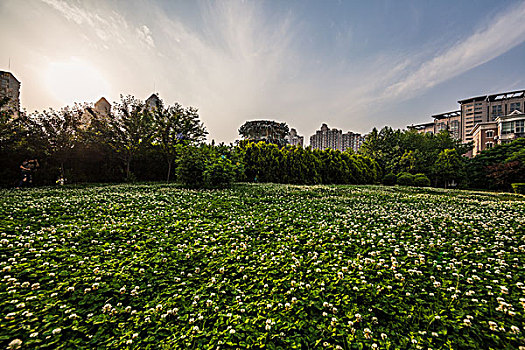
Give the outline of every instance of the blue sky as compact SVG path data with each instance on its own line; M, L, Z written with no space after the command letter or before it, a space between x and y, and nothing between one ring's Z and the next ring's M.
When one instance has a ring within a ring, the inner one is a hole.
M240 1L123 1L0 0L0 69L7 70L11 60L11 70L22 83L22 105L30 111L60 107L75 102L94 102L103 95L110 101L118 100L120 94L130 94L145 100L154 90L168 103L176 102L199 108L201 117L210 133L209 140L231 142L238 138L237 130L246 120L271 119L286 122L307 138L325 121L330 126L362 133L387 125L397 128L430 120L430 115L457 109L457 100L473 96L525 88L525 1L405 1L401 0L381 1Z

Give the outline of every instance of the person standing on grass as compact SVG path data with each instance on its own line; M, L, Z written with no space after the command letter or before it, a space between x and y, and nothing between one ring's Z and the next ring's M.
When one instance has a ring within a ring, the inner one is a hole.
M32 176L34 172L39 166L38 160L36 159L32 159L28 160L24 160L20 166L21 174L21 179L18 185L19 189L21 187L28 187L32 184L33 178Z

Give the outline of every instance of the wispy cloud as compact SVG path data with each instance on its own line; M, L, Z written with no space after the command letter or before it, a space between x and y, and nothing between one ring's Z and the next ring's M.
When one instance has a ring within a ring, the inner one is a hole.
M416 49L395 51L379 48L362 53L354 51L358 43L371 39L352 20L337 22L337 27L316 37L328 42L313 42L320 27L305 21L298 12L274 11L266 2L233 0L198 2L194 11L186 13L166 2L144 2L36 0L19 5L17 1L11 0L12 7L31 8L43 15L42 23L47 23L48 36L53 38L47 47L37 41L26 44L39 50L39 55L33 55L33 66L43 66L39 60L48 62L70 56L78 56L98 70L111 87L110 99L117 99L120 93L129 93L141 98L147 98L154 86L167 103L179 102L197 107L213 139L231 141L237 138L237 129L246 119L267 118L285 121L307 136L324 122L328 122L330 126L358 131L367 131L376 123L371 118L382 113L400 100L410 99L452 78L499 56L525 41L525 2L513 5L491 19L490 24L464 36L463 40L444 48L443 44ZM380 122L389 123L395 119L390 116Z
M525 38L525 2L521 2L517 6L513 6L497 16L488 26L479 30L465 39L451 47L443 53L423 62L414 70L410 72L400 80L388 86L385 91L384 98L400 98L405 99L409 98L478 66L490 61L524 42Z

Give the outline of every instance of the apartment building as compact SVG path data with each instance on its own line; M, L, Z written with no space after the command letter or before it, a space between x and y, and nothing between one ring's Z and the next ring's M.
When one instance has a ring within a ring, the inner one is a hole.
M354 151L355 152L357 152L363 143L364 142L364 138L365 137L360 134L349 131L346 133L342 134L342 146L341 151L345 151L350 149Z
M456 139L461 139L461 127L462 123L461 120L461 111L459 110L449 112L435 115L432 116L434 121L435 129L435 133L438 133L443 130L448 130L452 137Z
M518 90L509 92L490 95L486 95L469 98L458 101L461 107L462 127L462 138L463 142L468 142L473 140L473 136L472 132L476 124L495 121L499 117L506 116L517 110L524 113L525 99L525 90Z
M331 149L343 151L350 149L357 151L364 141L364 137L357 133L354 133L350 131L344 134L341 130L334 128L330 129L326 124L322 124L321 128L315 134L310 137L310 146L314 149L324 150L327 149Z
M503 144L511 142L518 138L525 137L525 114L519 110L515 110L505 116L496 117L496 121L478 123L472 130L470 137L471 136L474 146L471 156L475 156L482 151L493 147L498 144Z
M486 149L492 148L496 143L498 132L498 124L495 120L494 122L486 122L478 123L472 130L472 141L474 142L474 146L472 152L472 156L476 156L478 154L482 151Z
M435 122L427 122L429 123L425 123L408 126L409 129L415 129L418 133L422 133L427 134L425 133L435 134L436 132L436 127Z
M439 114L432 116L433 122L426 123L409 126L421 133L436 133L445 129L449 131L453 137L465 143L474 142L473 153L466 156L474 156L483 150L492 147L497 144L508 142L516 138L525 136L522 130L523 114L525 107L525 89L501 93L480 96L459 100L460 110Z
M342 144L342 131L337 129L332 129L328 128L327 124L322 124L321 129L316 131L315 135L310 136L310 146L314 149L324 150L327 149L336 149L341 150Z
M2 109L7 110L12 110L16 114L20 113L20 89L21 83L16 79L12 73L5 71L0 71L0 100L6 97L10 99L9 100L8 104Z
M298 146L303 147L304 139L304 137L299 135L298 134L295 128L292 128L288 134L285 138L287 140L288 144L294 146Z

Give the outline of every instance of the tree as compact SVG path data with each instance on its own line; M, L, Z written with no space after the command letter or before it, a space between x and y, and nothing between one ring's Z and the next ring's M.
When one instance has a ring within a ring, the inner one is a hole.
M461 156L456 149L446 149L440 152L434 165L434 173L437 179L442 181L444 184L444 186L446 189L450 182L454 180L459 180L461 172L463 168L463 160Z
M257 142L262 141L276 144L280 147L284 147L287 143L286 137L289 132L289 128L286 123L279 123L274 121L264 120L258 120L254 121L248 121L239 128L239 134L245 139Z
M154 140L159 146L168 164L167 182L169 182L172 167L173 163L180 151L181 144L189 144L198 142L204 140L205 136L208 134L203 124L199 120L198 110L192 107L184 109L180 104L176 103L172 106L164 107L163 101L159 99L157 105L153 110L153 120L155 131Z
M106 141L119 156L124 163L125 167L126 179L131 181L131 163L134 157L142 147L149 146L154 135L152 121L152 115L146 107L144 102L129 95L124 97L122 94L120 102L115 102L116 107L114 112L108 119L107 126L104 131Z
M42 112L36 112L28 117L29 121L32 125L31 128L37 133L36 138L39 135L46 147L46 154L58 162L59 168L61 178L65 178L65 163L70 159L73 150L77 144L79 137L79 132L80 122L84 111L81 106L77 105L71 107L66 107L59 110L50 109Z

